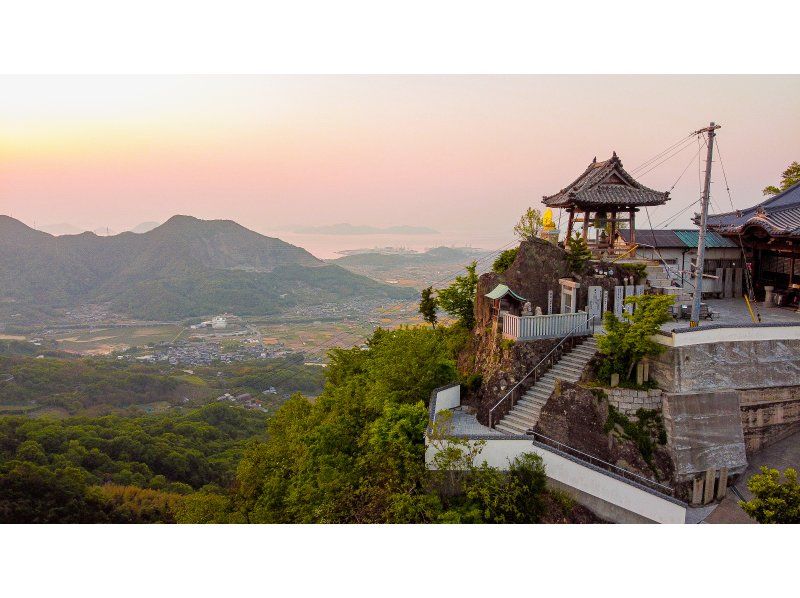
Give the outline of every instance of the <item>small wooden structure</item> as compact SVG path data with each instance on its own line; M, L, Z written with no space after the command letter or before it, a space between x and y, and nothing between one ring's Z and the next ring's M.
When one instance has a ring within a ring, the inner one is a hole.
M492 300L492 315L493 319L498 320L501 312L510 313L517 316L521 315L523 306L526 302L526 299L517 294L506 285L502 284L498 284L493 290L485 295L488 299Z
M578 178L568 186L557 193L543 198L543 203L550 208L565 209L569 216L566 235L571 238L576 224L582 224L582 235L595 253L614 253L614 240L621 223L625 223L634 235L631 241L635 244L635 214L641 207L663 205L669 198L669 193L656 191L642 185L623 169L621 161L614 151L611 159L598 163L596 158ZM589 238L589 227L595 228L595 238Z

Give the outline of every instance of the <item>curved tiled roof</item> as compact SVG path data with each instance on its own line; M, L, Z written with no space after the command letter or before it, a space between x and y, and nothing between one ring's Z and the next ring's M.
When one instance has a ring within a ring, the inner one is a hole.
M495 300L500 299L507 294L509 294L513 297L521 302L525 302L526 299L517 294L506 285L502 284L498 284L494 289L485 295L488 298Z
M800 236L800 182L782 192L753 207L743 210L708 216L707 223L710 229L723 233L740 233L751 227L760 227L772 236Z
M602 162L593 161L581 175L567 187L554 195L543 197L543 203L549 207L563 207L570 206L607 208L613 206L640 206L661 205L669 199L669 192L659 192L640 184L624 169L618 156L614 153L610 159Z

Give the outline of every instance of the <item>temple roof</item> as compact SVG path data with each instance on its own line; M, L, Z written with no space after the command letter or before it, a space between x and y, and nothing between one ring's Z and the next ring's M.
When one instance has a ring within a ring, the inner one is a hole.
M708 216L707 222L708 228L721 233L739 233L744 232L746 228L759 227L765 231L771 236L800 236L800 182L786 190L753 207L743 210Z
M491 299L496 300L500 299L506 295L509 294L516 299L521 302L525 302L527 300L520 296L513 291L506 285L502 284L498 284L494 289L485 295L486 297Z
M593 161L587 168L574 182L554 195L543 197L543 203L549 207L566 207L573 206L595 208L609 208L615 206L647 206L664 204L669 198L669 192L659 192L644 186L637 182L622 166L621 161L615 152L610 159L602 162Z
M690 249L696 249L699 241L699 231L688 229L637 229L635 237L638 244L659 248ZM705 248L737 248L738 246L735 242L712 231L707 231L705 242ZM630 229L620 229L618 234L626 243L630 244Z

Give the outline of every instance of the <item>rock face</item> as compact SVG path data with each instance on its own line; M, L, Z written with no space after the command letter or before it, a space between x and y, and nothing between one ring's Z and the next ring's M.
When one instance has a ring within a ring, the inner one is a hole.
M499 277L500 281L531 302L533 307L540 306L543 312L547 313L548 290L552 290L554 295L553 306L554 312L560 312L560 290L559 279L569 275L565 250L549 242L539 239L535 239L531 241L524 241L520 244L517 256L511 266Z
M479 388L470 390L462 402L476 408L478 421L488 425L488 412L507 392L541 361L557 343L559 339L546 339L521 343L514 343L503 341L491 329L475 333L472 340L472 346L463 353L459 362L459 368L462 372L479 373L483 381Z
M612 266L615 276L570 275L566 251L560 247L544 240L522 241L513 264L501 275L491 272L479 277L476 294L475 307L476 324L470 342L459 357L459 369L464 375L481 374L483 385L478 389L471 389L464 401L478 410L478 419L483 423L488 422L488 411L557 344L560 339L547 339L514 343L502 340L491 314L491 301L484 296L501 282L530 301L533 307L541 307L543 312L547 312L548 291L553 291L553 312L560 313L561 278L572 277L580 283L578 291L578 309L585 309L590 285L602 286L613 294L613 287L621 283L622 277L630 274L625 268ZM601 266L602 271L607 271L609 266Z
M585 309L587 304L589 286L599 286L608 291L612 300L614 287L622 284L625 277L633 275L633 271L623 265L615 264L601 264L597 267L604 272L610 270L614 272L614 276L595 275L590 267L590 273L579 275L570 272L567 261L567 252L560 247L540 239L521 242L517 256L511 266L502 274L488 273L480 276L476 296L475 314L478 327L484 327L490 324L491 312L491 302L484 296L500 283L505 284L515 292L530 301L533 307L541 307L543 313L547 313L548 290L553 292L553 313L561 313L561 286L558 279L571 278L579 283L577 302L579 311Z
M674 465L667 448L654 441L655 446L652 458L652 466L646 462L635 442L622 437L613 430L607 434L604 429L608 416L608 399L601 396L597 396L588 389L575 384L561 382L557 390L542 409L535 431L554 440L627 470L661 483L671 483L674 473Z

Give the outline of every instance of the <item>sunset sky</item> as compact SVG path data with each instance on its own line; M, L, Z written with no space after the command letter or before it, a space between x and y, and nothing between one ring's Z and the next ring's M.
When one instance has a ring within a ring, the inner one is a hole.
M84 228L106 227L121 231L144 221L161 221L178 212L204 218L231 218L260 233L342 222L382 226L404 224L429 226L454 235L452 239L508 234L518 215L529 205L539 207L542 195L554 193L578 175L595 156L605 160L615 149L629 170L712 119L723 125L718 137L737 208L759 202L763 186L776 183L789 162L800 159L800 77L558 76L313 76L0 77L0 211L37 226L65 222ZM696 159L672 194L674 200L652 213L654 225L698 197L698 169ZM696 151L690 149L640 179L658 190L668 190ZM721 210L730 209L720 170L715 171L714 201ZM688 225L688 214L675 225Z

